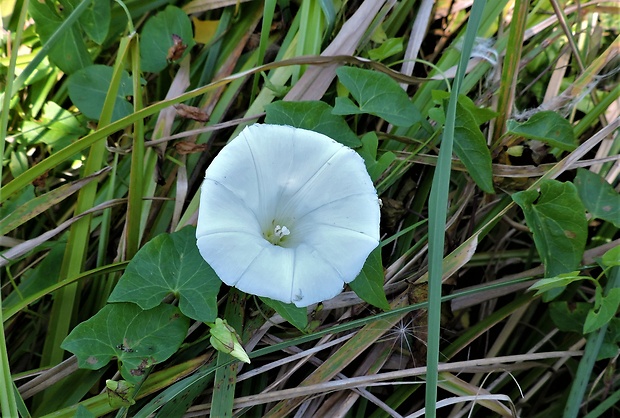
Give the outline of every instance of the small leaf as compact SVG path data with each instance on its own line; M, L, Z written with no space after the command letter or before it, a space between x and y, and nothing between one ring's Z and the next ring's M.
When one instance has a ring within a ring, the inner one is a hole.
M76 72L69 77L68 84L69 95L72 101L85 116L91 119L98 120L101 114L107 93L112 77L114 71L112 67L101 65L92 65ZM133 107L126 97L133 95L132 81L128 73L123 71L113 110L112 121L117 120L130 114L133 112Z
M194 42L191 21L185 12L178 7L169 5L165 9L149 19L145 24L141 36L140 50L141 58L141 67L144 72L158 72L164 69L169 63L168 56L171 47L175 46L175 39L178 39L177 44L186 46L180 55L176 54L171 58L178 59L182 58L196 43Z
M324 102L318 101L303 101L299 102L279 101L265 106L266 113L265 124L287 125L310 130L323 134L349 147L354 148L361 146L361 141L349 127L342 117L332 114L333 108Z
M575 270L580 263L584 253L587 236L587 222L583 205L577 194L575 186L571 183L564 183L554 180L544 180L540 185L540 191L534 190L527 190L513 194L512 199L523 209L528 227L532 231L536 248L545 266L545 277L550 278Z
M585 280L591 280L591 278L587 276L580 276L578 271L573 271L573 272L561 274L555 277L542 279L537 281L537 282L528 288L528 290L537 290L535 295L539 295L553 289L564 288L570 284L576 281Z
M60 347L77 355L79 367L97 371L115 357L121 362L121 374L124 379L132 383L139 383L149 367L166 360L176 352L185 338L189 324L187 317L183 316L176 307L164 304L150 310L144 311L134 304L124 303L120 304L108 304L93 317L75 327L63 342Z
M341 67L336 70L339 80L349 91L358 104L357 108L349 101L337 98L333 114L344 115L360 113L368 113L380 117L397 126L408 127L422 121L421 113L411 101L405 91L391 78L386 74L374 71L350 67Z
M348 284L358 296L366 302L384 310L390 310L390 306L383 289L384 281L385 277L381 257L381 247L377 247L369 256L362 270L355 280Z
M109 298L107 302L130 302L138 304L142 309L150 309L160 304L163 298L172 292L178 299L181 312L190 318L204 322L213 322L217 315L217 295L222 282L201 256L196 245L195 227L187 227L171 234L161 234L150 241L139 250L128 265L123 275Z
M95 0L91 1L87 10L80 16L79 21L80 25L88 37L99 45L102 45L106 38L109 30L111 19L111 5L109 1L102 1ZM82 0L71 0L75 8Z
M369 132L362 137L362 147L358 151L364 160L367 169L372 180L375 181L379 178L396 158L396 156L390 151L385 152L377 161L378 138L375 132Z
M620 245L617 246L607 251L602 257L602 263L605 267L609 267L620 266Z
M308 325L308 315L306 307L298 307L292 303L288 304L265 297L259 298L267 305L273 309L292 325L301 331L304 331Z
M384 42L377 48L372 49L368 51L369 58L375 61L381 61L394 55L401 53L403 50L403 38L390 38Z
M588 170L581 168L577 170L577 175L574 181L577 191L587 210L595 217L613 223L616 227L620 228L620 193L616 192L612 186L599 175Z
M527 121L522 123L512 120L507 121L507 133L523 137L527 139L541 141L565 151L571 151L575 149L577 145L573 129L570 123L560 115L552 111L542 111L534 115Z
M620 306L620 288L612 288L607 295L601 297L600 301L600 305L597 310L590 310L586 318L583 329L583 333L586 334L594 331L600 328L611 320L615 316L617 311Z
M484 136L480 130L478 122L468 107L462 105L460 98L457 104L457 109L454 133L454 152L464 164L469 174L481 190L491 194L495 193L493 184L492 171L492 162L491 155Z

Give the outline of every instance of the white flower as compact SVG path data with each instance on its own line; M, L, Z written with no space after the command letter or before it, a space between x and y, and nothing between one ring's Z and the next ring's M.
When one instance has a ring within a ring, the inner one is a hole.
M266 297L301 307L332 298L342 291L344 284L353 281L361 270L368 255L378 245L380 212L377 194L360 156L354 151L321 134L288 126L254 124L246 128L221 151L208 168L202 188L197 227L197 244L201 254L224 283L250 294Z

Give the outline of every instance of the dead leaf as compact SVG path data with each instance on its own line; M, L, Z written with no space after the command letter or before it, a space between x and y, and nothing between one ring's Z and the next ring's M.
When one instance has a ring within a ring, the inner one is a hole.
M187 47L187 44L183 44L183 41L181 37L175 34L172 34L173 44L168 50L167 59L169 61L175 61L181 58Z
M174 144L176 150L178 154L184 155L203 152L208 148L208 144L196 144L189 141L182 141Z
M209 120L210 116L199 108L198 107L190 106L182 104L179 104L174 106L176 110L178 115L183 118L195 120L201 122L206 122Z

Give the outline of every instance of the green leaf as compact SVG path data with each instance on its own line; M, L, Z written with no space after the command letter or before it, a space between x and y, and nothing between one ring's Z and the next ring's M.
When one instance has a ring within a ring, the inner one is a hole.
M168 57L169 50L174 44L174 35L179 37L182 45L186 46L185 52L183 52L182 57L186 55L195 43L193 36L192 24L186 13L178 7L169 5L166 9L158 13L147 21L142 32L140 45L141 65L142 70L146 72L158 72L162 70L169 64Z
M534 190L527 190L513 194L512 198L524 211L526 222L533 234L536 248L545 266L545 277L551 278L575 270L581 261L584 252L587 235L587 221L585 215L585 209L577 194L576 187L571 183L564 183L554 180L543 180L540 185L540 191Z
M148 368L155 364L165 361L175 353L185 338L190 321L174 306L163 304L153 309L144 311L134 304L124 303L120 304L108 304L93 317L74 328L60 346L76 355L79 367L92 370L96 370L106 365L114 356L121 362L121 376L130 383L139 383Z
M363 113L368 113L379 117L397 126L409 127L422 120L421 113L411 101L405 91L391 78L386 74L368 70L351 67L341 67L336 70L339 80L349 91L358 104L358 107L345 98L337 97L333 113L339 115L345 115Z
M92 64L92 59L81 34L77 27L74 26L65 31L51 48L48 56L51 62L67 74L73 73ZM65 17L69 15L72 9L69 8L61 13L56 7L56 3L49 0L29 2L29 12L36 24L36 30L43 44L45 44L63 22Z
M383 268L381 256L381 248L380 246L371 252L362 270L355 280L348 284L356 294L363 300L372 305L384 310L390 310L390 306L383 289L384 281L385 278Z
M336 141L352 148L360 147L361 141L349 127L342 117L332 114L333 108L324 102L318 101L303 101L299 102L279 101L265 106L266 114L265 123L281 125L288 125L299 128L311 130L328 136Z
M102 45L106 38L109 30L111 19L111 2L98 0L93 0L83 15L79 19L80 25L88 37L99 45ZM72 2L76 5L82 0L73 0Z
M551 319L561 332L574 332L582 335L585 319L593 304L583 302L571 303L570 309L567 301L555 301L549 304L549 311Z
M87 134L88 130L80 120L72 113L64 109L50 100L43 105L41 121L25 121L22 126L22 131L29 144L43 143L49 146L49 149L55 151L64 148L82 136Z
M590 310L586 318L583 329L583 333L586 334L594 331L600 328L611 320L615 316L617 311L620 306L620 288L614 288L609 291L607 295L601 297L599 306L597 310Z
M539 295L553 289L564 288L570 284L576 281L585 280L593 280L587 276L580 276L578 271L573 271L573 272L561 274L555 277L542 279L537 281L537 282L528 288L528 290L537 290L535 295Z
M617 246L607 251L602 257L602 263L605 267L609 267L620 266L620 245Z
M98 120L102 110L113 73L113 68L108 66L100 65L93 65L76 72L69 77L68 84L69 95L72 101L85 116L91 119ZM133 94L132 81L128 73L123 71L113 110L112 121L115 121L129 115L133 112L133 105L126 99Z
M507 121L507 134L517 135L528 139L541 141L565 151L571 151L576 148L577 142L572 127L568 121L558 114L552 111L543 111L533 115L528 121L522 123L512 120Z
M480 130L478 121L468 107L462 105L460 98L457 104L457 108L454 133L454 152L464 164L469 174L481 190L491 194L495 193L493 184L492 173L492 162L491 155L484 136Z
M578 193L585 206L586 210L591 213L594 217L613 223L616 227L620 228L620 193L616 192L612 186L599 175L588 170L579 168L574 183L577 188Z
M171 234L161 234L150 241L139 250L129 264L107 302L130 302L138 304L142 309L150 309L160 304L164 297L172 293L179 299L179 307L182 313L190 318L204 322L213 322L217 315L217 296L221 282L215 273L202 257L196 247L195 227L187 227Z
M378 139L376 133L370 131L361 138L362 146L358 151L364 160L367 169L372 180L375 181L379 178L396 158L395 154L389 151L385 152L377 161Z
M367 52L371 60L377 61L381 61L394 55L401 53L403 50L403 38L390 38L384 42L377 48L372 49Z
M291 303L288 304L265 297L259 298L267 305L273 309L292 325L303 332L308 327L308 315L306 307L298 307Z

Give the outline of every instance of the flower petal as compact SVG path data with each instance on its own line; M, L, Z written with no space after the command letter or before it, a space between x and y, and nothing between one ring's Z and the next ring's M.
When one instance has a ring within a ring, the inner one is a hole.
M199 218L197 224L197 238L210 234L223 231L229 232L238 231L256 235L262 238L262 231L258 222L257 217L253 209L248 206L246 201L241 199L237 194L233 192L227 187L217 181L207 178L204 182L201 190Z
M293 268L295 260L295 253L294 249L282 247L268 243L268 245L264 247L260 255L252 260L241 276L235 287L247 293L270 298L287 303L291 303Z
M355 279L362 269L367 257L379 244L378 240L359 232L348 229L334 227L330 225L315 225L313 233L305 235L304 244L313 248L323 260L327 262L334 268L345 283L349 283Z
M260 255L266 246L273 246L263 239L252 234L236 232L220 232L198 237L197 244L200 253L205 260L213 269L224 283L230 286L237 286L237 283L253 261Z

